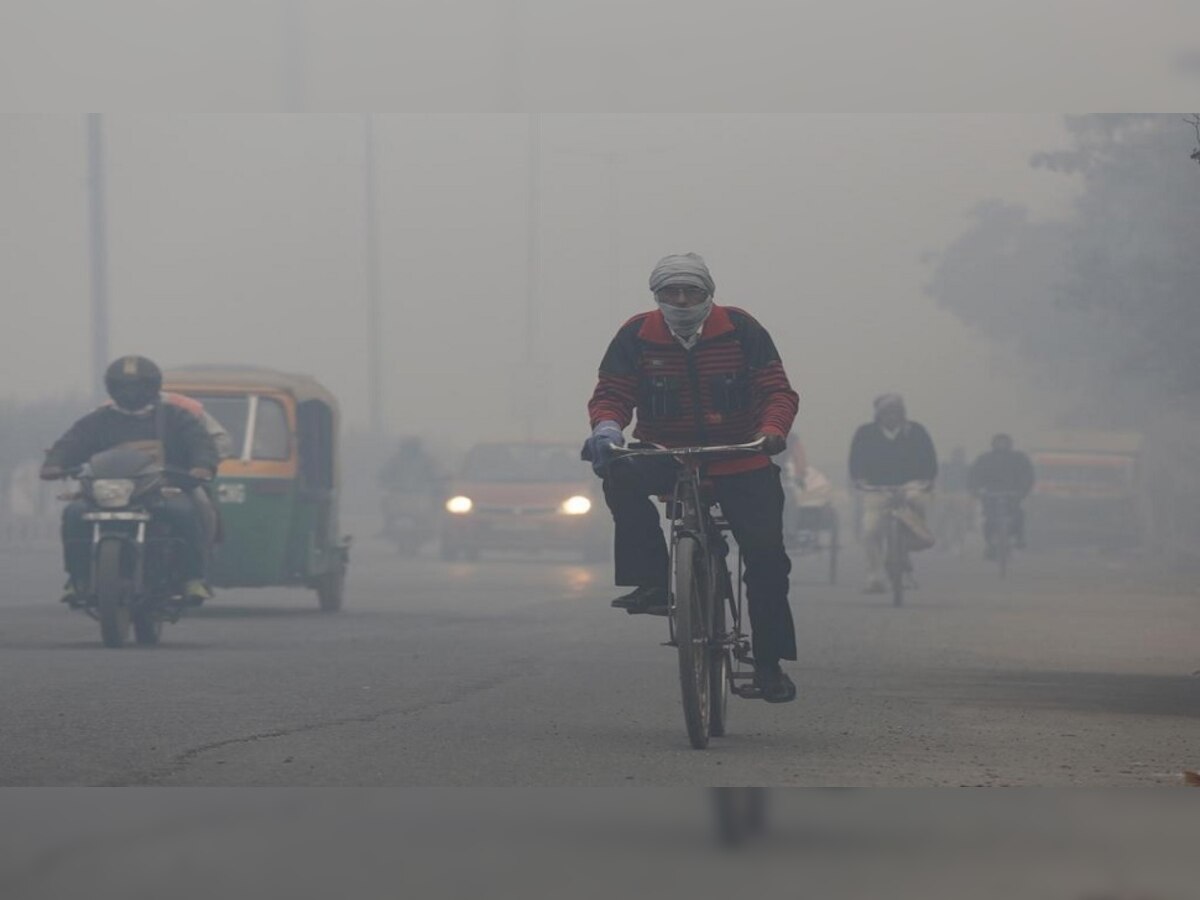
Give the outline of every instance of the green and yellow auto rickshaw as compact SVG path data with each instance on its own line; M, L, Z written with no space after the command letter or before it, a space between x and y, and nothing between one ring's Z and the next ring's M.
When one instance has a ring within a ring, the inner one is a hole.
M205 366L169 371L164 376L164 390L194 398L231 436L231 457L222 461L215 482L214 496L220 515L221 538L214 549L209 579L219 587L303 586L316 590L321 610L333 612L342 607L350 539L340 534L338 510L339 492L338 448L339 414L336 398L312 377L256 368Z

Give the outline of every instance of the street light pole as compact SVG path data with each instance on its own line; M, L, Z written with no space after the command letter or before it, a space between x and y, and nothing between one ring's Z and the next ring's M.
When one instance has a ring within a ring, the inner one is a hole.
M87 166L88 174L91 319L91 357L90 386L96 399L102 398L104 393L102 374L108 362L109 348L109 313L105 194L102 114L91 113L86 116Z
M535 413L539 404L541 387L538 369L538 321L540 302L540 168L541 164L540 155L541 129L540 114L531 112L528 116L528 200L527 223L527 275L524 331L525 369L529 376L523 388L529 393L522 400L526 440L533 440L535 428Z
M611 320L618 321L620 312L620 236L619 232L620 190L618 175L619 156L614 152L604 154L608 180L609 271L609 311Z
M379 241L373 115L368 113L363 115L364 143L364 224L366 279L367 375L370 431L375 440L383 436L381 356L382 351Z
M304 0L282 0L281 39L282 62L281 73L281 94L283 110L289 113L303 112L307 102L307 37L305 25L306 13Z

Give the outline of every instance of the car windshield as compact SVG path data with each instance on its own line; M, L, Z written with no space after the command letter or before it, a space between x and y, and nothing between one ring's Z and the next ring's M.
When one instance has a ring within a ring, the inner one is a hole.
M463 466L463 478L473 481L523 483L578 481L584 473L576 448L566 445L524 444L482 444L472 448Z

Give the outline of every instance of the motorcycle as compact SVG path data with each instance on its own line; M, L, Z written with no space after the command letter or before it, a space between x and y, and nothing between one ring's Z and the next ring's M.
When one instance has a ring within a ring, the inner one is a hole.
M437 519L438 505L432 493L415 493L387 492L382 499L382 510L384 521L382 535L395 545L399 556L408 558L416 557L423 546L433 538Z
M168 523L155 515L155 506L165 499L183 494L183 488L168 484L168 473L177 483L200 483L185 473L166 469L152 451L135 445L124 445L95 454L87 463L68 474L79 481L80 491L62 499L83 501L82 520L91 524L89 581L79 587L70 605L98 621L104 646L118 648L128 641L131 629L137 644L152 645L159 643L164 622L177 623L185 607L177 561L186 548L182 539L172 534Z

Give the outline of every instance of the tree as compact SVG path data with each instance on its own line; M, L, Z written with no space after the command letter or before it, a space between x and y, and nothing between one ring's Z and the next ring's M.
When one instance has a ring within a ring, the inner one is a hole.
M1120 408L1110 403L1115 419L1146 412L1148 398L1157 402L1200 393L1200 205L1200 182L1179 163L1182 138L1176 116L1150 115L1068 117L1069 148L1035 155L1031 164L1082 179L1082 189L1071 215L1062 221L1033 222L1024 208L994 201L978 206L967 231L938 256L927 290L940 303L987 336L1009 346L1032 365L1055 376L1056 383L1081 388L1097 398L1123 398Z

